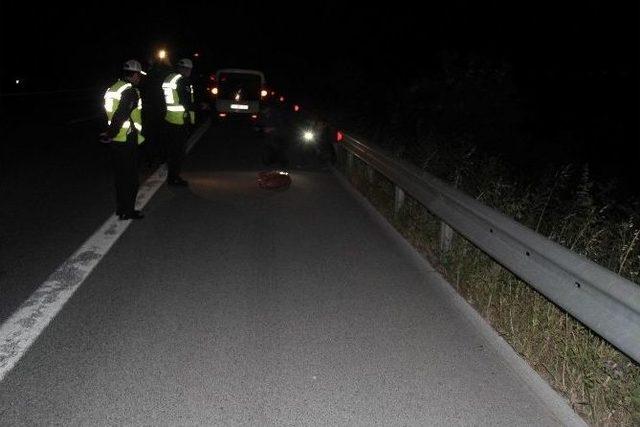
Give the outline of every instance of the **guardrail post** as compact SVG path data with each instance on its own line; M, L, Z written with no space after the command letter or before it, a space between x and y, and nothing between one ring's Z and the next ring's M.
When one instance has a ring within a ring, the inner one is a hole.
M354 162L354 154L349 151L347 151L347 170L348 174L354 173L353 172Z
M374 182L375 176L375 170L373 167L369 166L367 166L366 173L367 179L370 184L371 184Z
M451 249L453 238L453 229L442 220L440 228L440 240L439 244L441 253L445 253Z
M397 216L402 208L404 204L405 198L405 193L403 189L397 186L395 186L394 203L394 215Z

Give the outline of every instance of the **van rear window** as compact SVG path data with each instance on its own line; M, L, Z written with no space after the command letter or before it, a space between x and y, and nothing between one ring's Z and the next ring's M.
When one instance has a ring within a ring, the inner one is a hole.
M261 83L261 79L259 76L251 74L233 73L221 73L219 77L218 88L219 86L219 98L228 99L233 99L237 93L240 93L242 100L260 100Z

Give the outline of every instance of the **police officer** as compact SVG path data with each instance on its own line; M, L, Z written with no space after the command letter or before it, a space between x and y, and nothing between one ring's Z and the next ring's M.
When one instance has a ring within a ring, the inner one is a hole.
M116 213L120 220L140 219L145 216L139 211L135 210L135 203L139 185L139 180L137 166L137 147L145 140L142 134L141 113L142 106L138 87L143 73L140 63L136 60L129 60L123 64L122 77L107 90L104 96L104 106L108 121L108 130L101 135L101 142L108 144L111 154L114 171L116 195Z
M288 169L289 163L288 152L291 135L291 124L293 119L287 109L281 107L270 101L262 104L260 117L256 125L264 137L263 153L262 155L264 165L274 165L284 170Z
M144 130L145 142L142 147L147 161L148 166L153 167L158 164L166 162L166 149L163 137L165 129L165 121L166 109L164 93L162 87L165 78L169 73L173 72L173 68L162 59L151 57L149 60L149 66L147 70L148 75L144 78L142 83L139 88L142 96L142 121Z
M166 125L166 140L168 160L168 177L167 181L168 185L187 186L188 182L180 176L182 163L185 153L185 146L191 129L195 121L193 88L189 81L193 66L192 60L184 58L179 60L176 67L176 72L170 74L166 77L162 86L165 95L166 109L165 119Z

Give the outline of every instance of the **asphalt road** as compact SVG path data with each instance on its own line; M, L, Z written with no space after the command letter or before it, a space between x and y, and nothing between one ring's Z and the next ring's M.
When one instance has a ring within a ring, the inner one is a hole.
M256 173L260 168L261 140L248 129L224 126L211 129L190 154L184 175L191 183L188 189L163 186L145 209L146 219L133 223L22 359L0 384L0 425L534 425L560 425L542 398L526 385L442 291L439 276L407 253L406 247L327 170L308 153L295 157L291 188L283 191L264 191L256 186ZM100 224L110 212L108 201L92 205L92 221Z
M0 322L6 320L17 307L106 219L113 209L113 187L107 149L96 141L102 121L99 101L102 91L51 100L46 97L21 98L23 115L4 117L0 121L0 240ZM27 100L32 107L27 109Z

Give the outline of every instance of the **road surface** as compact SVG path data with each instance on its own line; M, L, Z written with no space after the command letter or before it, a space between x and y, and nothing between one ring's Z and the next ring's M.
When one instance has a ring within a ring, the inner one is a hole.
M214 126L196 145L185 166L184 177L192 183L188 189L162 186L145 209L146 219L133 223L0 385L0 425L376 425L558 425L564 423L479 332L479 327L453 305L440 276L426 264L408 253L407 247L328 170L306 155L294 160L292 187L283 191L264 191L256 186L256 174L260 169L261 140L249 129L235 126ZM111 212L103 184L99 201L86 208L93 218L82 224L101 224ZM23 285L36 289L38 282Z

